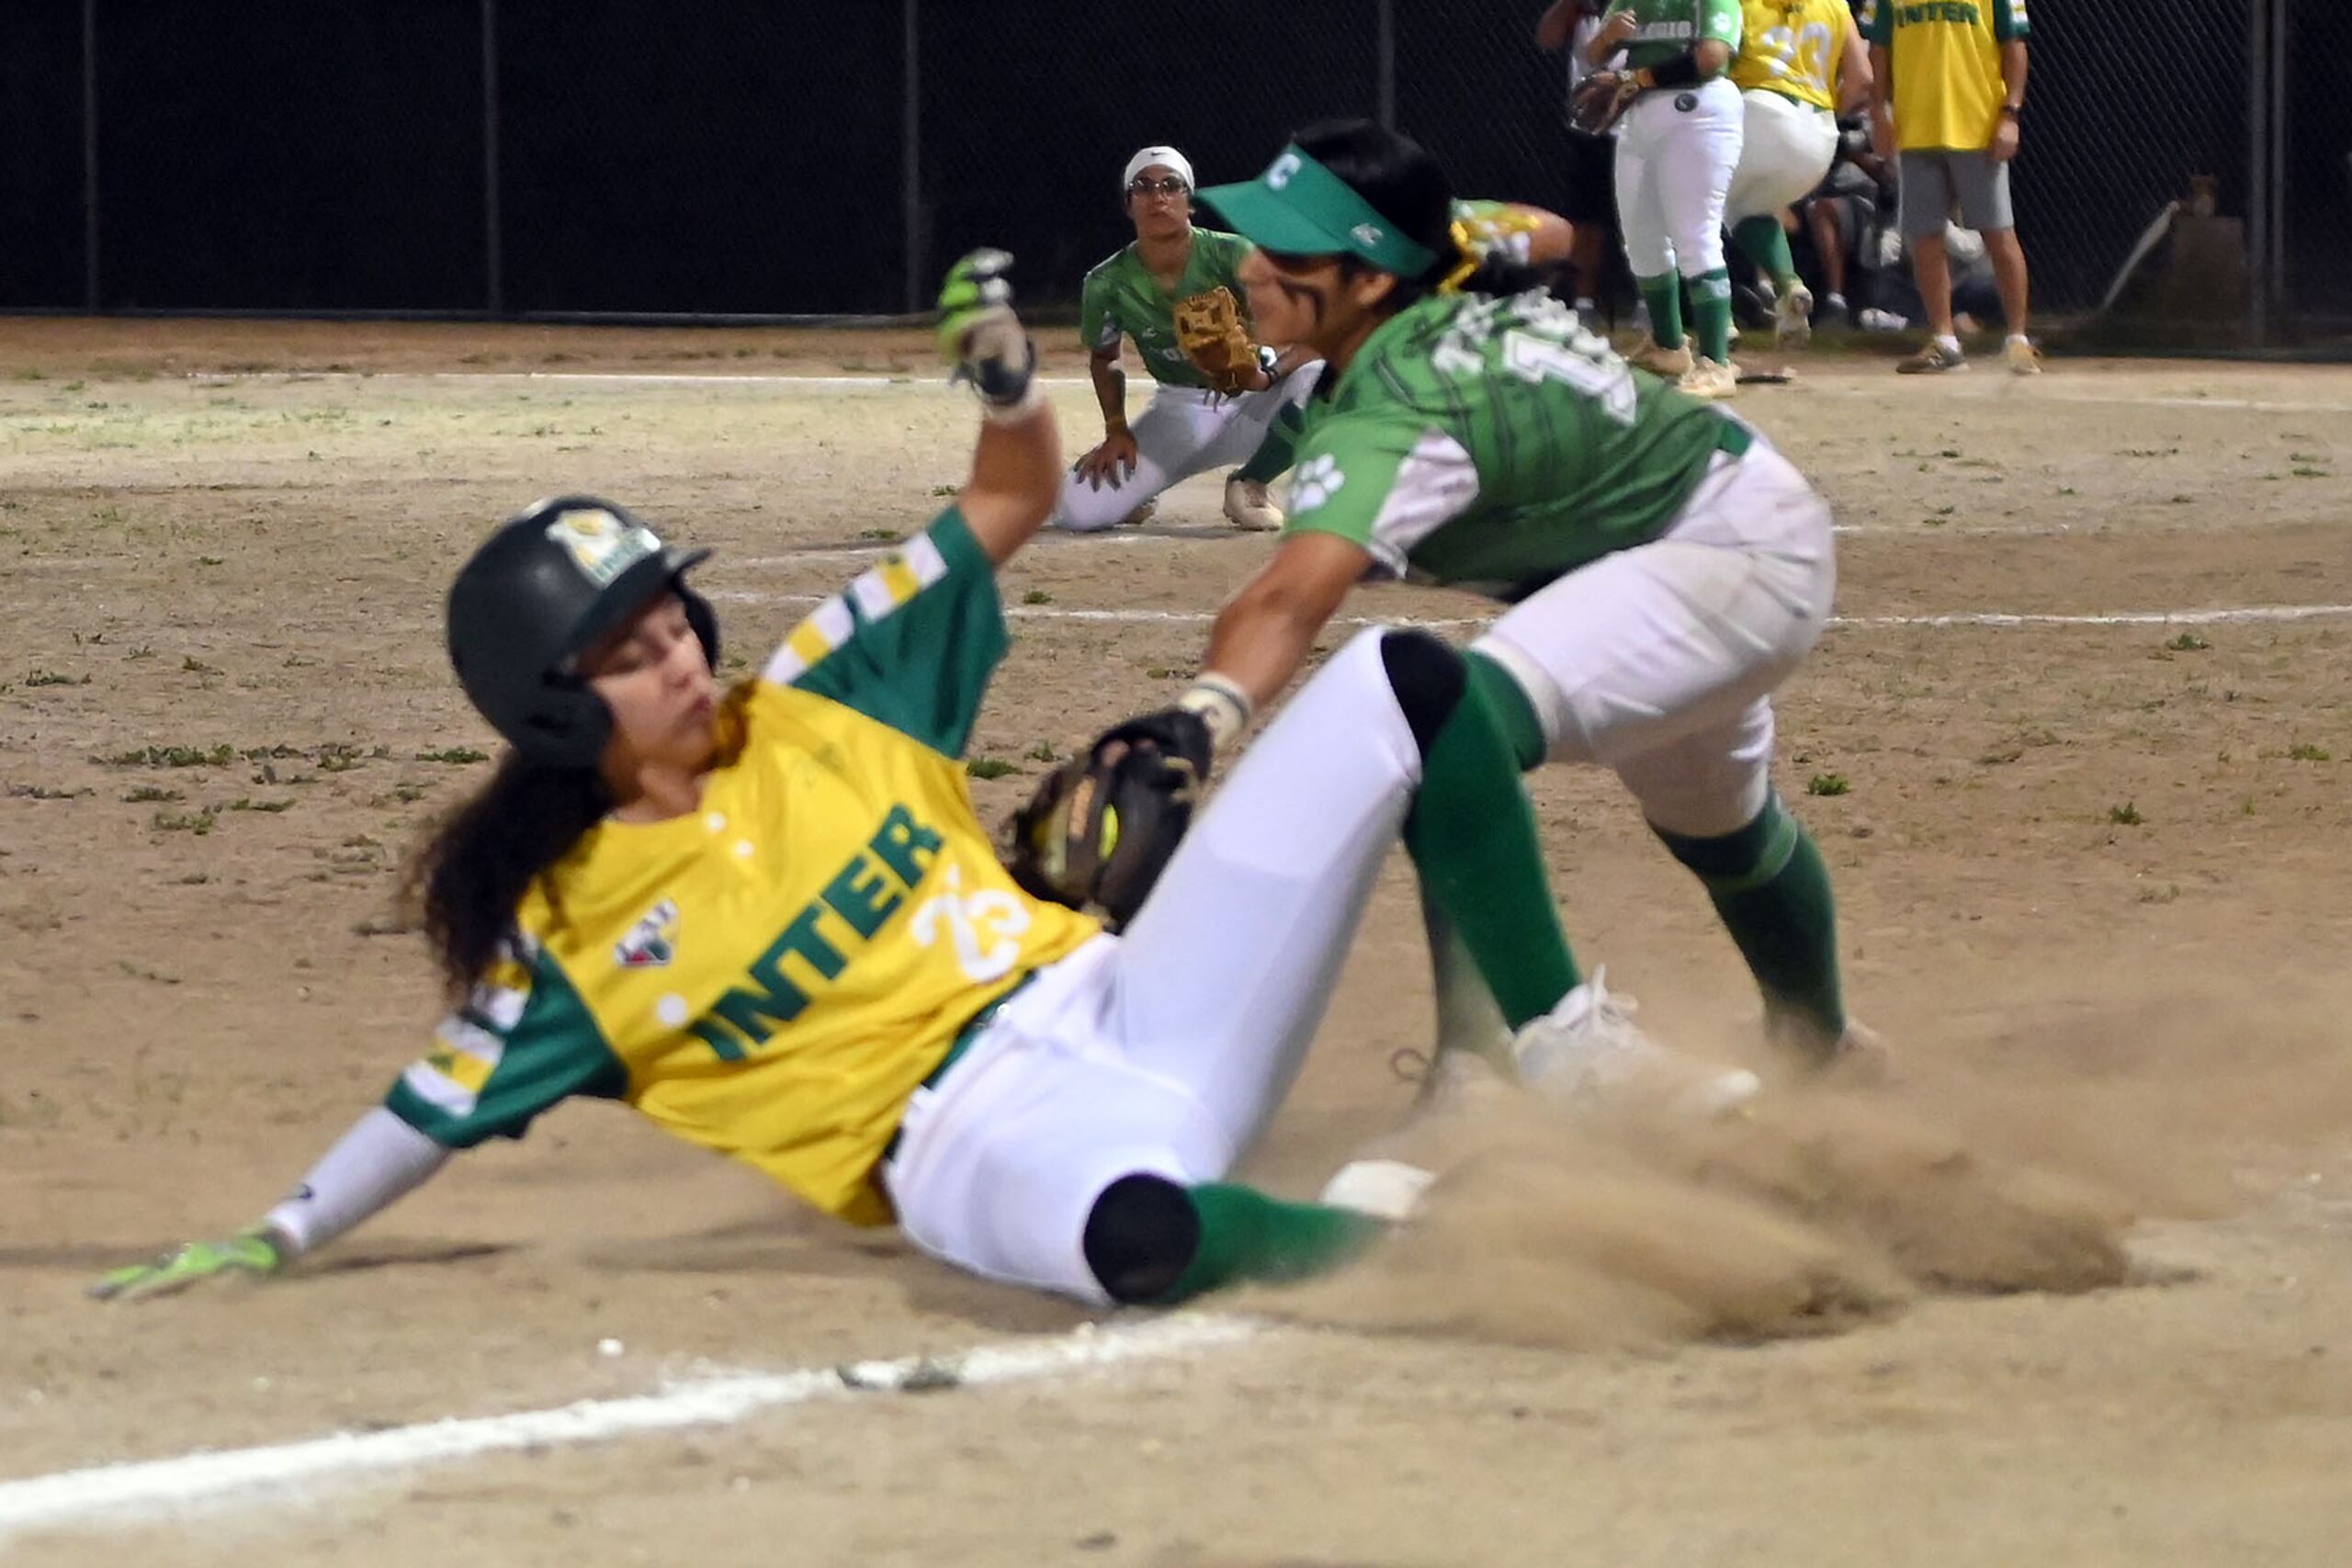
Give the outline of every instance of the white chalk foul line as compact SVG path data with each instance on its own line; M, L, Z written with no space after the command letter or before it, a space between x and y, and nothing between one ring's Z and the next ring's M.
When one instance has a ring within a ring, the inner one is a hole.
M1198 1353L1233 1346L1263 1332L1256 1321L1226 1315L1187 1314L1135 1326L1095 1330L1091 1325L1046 1340L979 1348L951 1357L922 1357L703 1380L640 1396L583 1401L560 1407L483 1417L445 1420L365 1433L340 1433L300 1441L80 1470L0 1483L0 1533L160 1508L217 1502L241 1493L365 1472L416 1468L496 1451L598 1441L681 1427L739 1422L765 1410L823 1400L1016 1382Z
M1829 617L1830 629L2071 626L2084 627L2281 623L2352 616L2352 604L2267 605L2097 614L2027 614L1984 612ZM1207 624L1216 619L1214 612L1120 608L1047 607L1007 604L1002 609L1007 618L1127 624ZM1491 624L1497 615L1457 617L1358 616L1333 617L1333 624L1357 627L1382 626L1430 629L1473 627ZM709 595L721 602L812 606L823 602L826 595L721 591Z

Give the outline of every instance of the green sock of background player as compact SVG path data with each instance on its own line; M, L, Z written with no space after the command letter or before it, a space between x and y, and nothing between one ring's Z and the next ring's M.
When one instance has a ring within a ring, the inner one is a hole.
M1827 869L1813 839L1773 796L1753 823L1729 835L1706 840L1683 837L1652 828L1676 859L1701 877L1721 919L1763 992L1769 1019L1778 1029L1792 1028L1803 1041L1825 1055L1838 1043L1847 1026L1837 953L1835 902Z
M1303 424L1303 410L1294 404L1286 406L1271 424L1259 448L1232 477L1268 484L1292 467L1296 439Z
M1655 277L1643 277L1636 280L1647 311L1651 340L1661 348L1670 351L1681 347L1685 342L1681 308L1681 279L1678 274L1670 272Z
M1788 237L1776 216L1759 215L1741 221L1733 231L1734 243L1772 283L1783 299L1798 280Z
M1364 1250L1389 1229L1385 1223L1352 1210L1277 1200L1245 1185L1209 1182L1185 1190L1200 1228L1191 1263L1160 1301L1170 1303L1242 1280L1282 1282L1307 1277L1342 1264Z
M1691 317L1694 351L1699 356L1722 364L1729 364L1732 321L1731 283L1727 268L1717 268L1688 280L1691 297Z

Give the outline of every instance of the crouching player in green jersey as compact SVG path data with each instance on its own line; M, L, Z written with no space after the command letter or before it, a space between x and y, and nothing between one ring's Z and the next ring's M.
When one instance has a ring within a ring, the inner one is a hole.
M1378 574L1480 589L1510 608L1473 647L1473 685L1505 716L1522 768L1551 761L1599 764L1618 773L1672 855L1699 876L1763 991L1770 1033L1816 1063L1861 1046L1840 994L1831 886L1820 852L1770 789L1774 689L1799 665L1825 626L1835 582L1830 510L1795 468L1752 429L1621 360L1548 291L1519 287L1490 257L1475 275L1455 234L1448 178L1412 141L1358 119L1303 130L1257 180L1201 193L1255 248L1242 268L1255 320L1269 343L1310 347L1327 365L1298 442L1284 534L1273 557L1217 617L1201 677L1184 698L1226 741L1288 682L1357 581ZM1598 970L1564 1002L1561 1019L1579 1044L1549 1068L1580 1083L1601 1063L1655 1053L1605 994ZM1496 1040L1469 1023L1450 936L1436 920L1442 1048Z

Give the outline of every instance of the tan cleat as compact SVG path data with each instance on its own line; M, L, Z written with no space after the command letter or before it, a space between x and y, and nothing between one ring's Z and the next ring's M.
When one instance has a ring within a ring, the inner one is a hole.
M1916 353L1898 361L1895 367L1897 373L1905 375L1940 374L1964 372L1968 367L1966 358L1960 350L1948 348L1931 338L1927 344Z
M1736 396L1738 383L1738 371L1733 365L1702 357L1677 382L1679 390L1689 396L1709 400L1719 400Z
M1253 532L1279 531L1285 523L1284 513L1272 500L1265 482L1235 475L1226 480L1222 513L1237 529Z
M1143 502L1118 520L1117 526L1134 526L1148 522L1157 513L1157 500L1153 499Z
M1802 282L1797 282L1781 296L1775 304L1775 333L1776 346L1788 349L1802 349L1808 345L1811 338L1814 299L1810 291Z
M2041 355L2029 339L2021 336L2011 336L2006 343L2005 356L2009 371L2016 375L2037 375L2042 373Z
M1645 333L1639 343L1624 356L1631 365L1668 379L1679 379L1692 367L1692 356L1687 342L1670 350L1662 347Z

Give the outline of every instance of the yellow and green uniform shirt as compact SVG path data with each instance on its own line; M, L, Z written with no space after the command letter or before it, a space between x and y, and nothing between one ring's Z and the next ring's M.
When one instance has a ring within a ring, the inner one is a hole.
M1863 25L1869 42L1888 50L1890 67L1888 90L1894 105L1899 149L1981 151L1989 145L1997 128L2007 90L2001 65L2001 44L2030 38L2026 0L1870 0Z
M1195 228L1186 265L1174 292L1162 288L1143 262L1136 245L1132 243L1090 270L1083 280L1080 309L1080 338L1090 352L1114 349L1122 334L1133 339L1148 372L1159 384L1205 389L1209 381L1184 352L1174 328L1174 310L1180 302L1224 287L1230 290L1248 321L1248 299L1238 278L1238 268L1250 248L1249 241L1230 232Z
M899 554L865 573L801 623L760 677L736 688L720 712L722 753L694 813L655 823L602 822L536 883L517 910L515 940L389 1094L390 1110L447 1148L522 1134L534 1116L572 1095L620 1099L676 1136L749 1162L817 1207L869 1224L890 1217L871 1175L910 1097L977 1012L1097 933L1095 921L1023 893L1002 869L973 809L959 753L1006 638L989 562L952 508Z
M1847 39L1854 24L1847 0L1743 0L1742 44L1729 73L1741 91L1768 90L1825 111L1835 112Z

